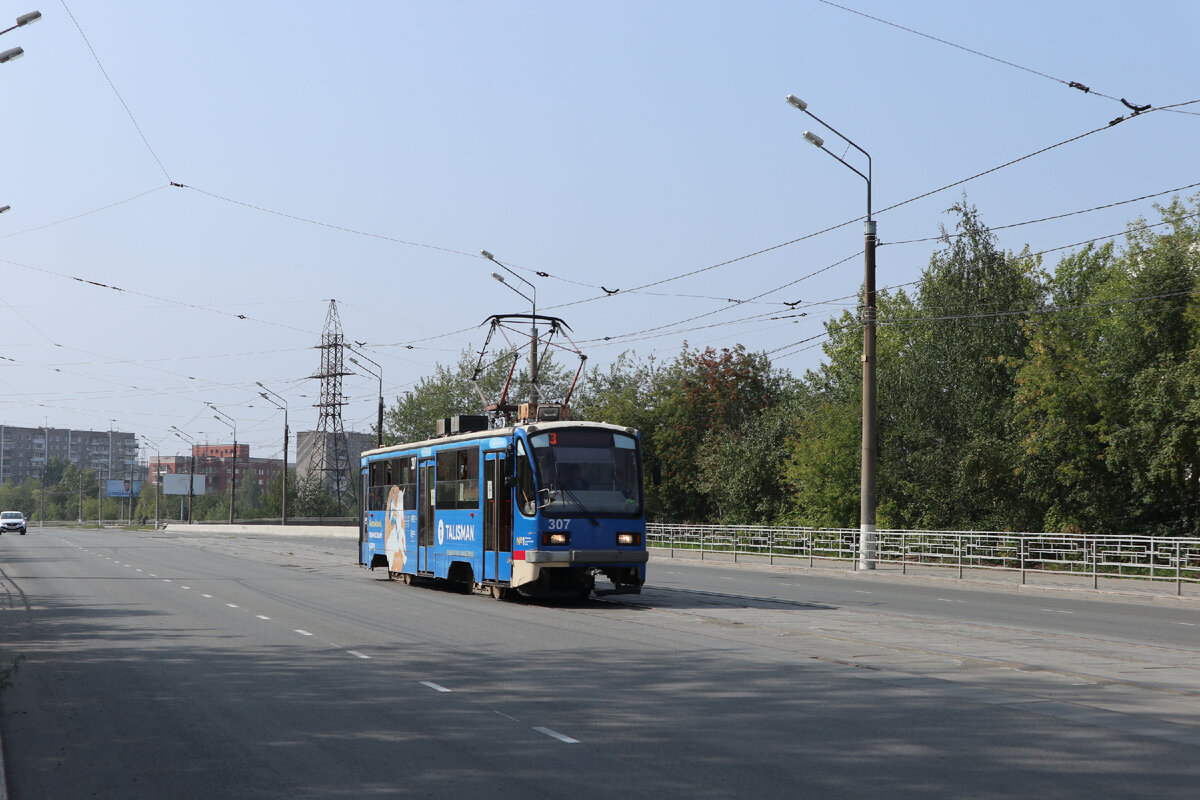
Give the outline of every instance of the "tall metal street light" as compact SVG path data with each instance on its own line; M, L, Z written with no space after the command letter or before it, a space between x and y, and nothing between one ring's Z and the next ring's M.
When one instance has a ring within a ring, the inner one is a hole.
M809 131L803 133L804 138L864 179L867 187L867 213L864 227L865 239L865 266L863 319L864 331L862 363L863 377L860 510L860 569L875 569L876 546L877 464L878 456L877 433L876 358L876 224L872 217L871 192L871 158L869 153L811 112L804 101L790 94L785 98L789 104L816 120L866 157L869 166L866 175L826 148L821 137Z
M15 19L16 24L10 27L0 30L0 36L17 28L25 26L41 19L42 15L40 11L32 11L19 16Z
M352 355L347 360L355 366L374 377L379 379L379 418L376 424L376 447L383 447L383 366L380 366L378 361L374 361L361 354L357 349L353 351L380 368L378 372L362 363Z
M0 214L4 213L10 210L12 206L8 205L2 205L4 206L0 206Z
M195 448L196 444L195 440L175 426L171 426L170 430L178 438L191 446L189 460L188 506L187 507L188 523L193 524L193 516L192 509L194 493L195 461Z
M287 520L288 466L289 433L288 420L288 405L286 399L268 388L262 382L255 383L264 390L260 395L265 400L283 410L284 414L283 466L281 510L281 524L286 526ZM283 403L282 407L267 394L269 393Z
M16 47L0 52L0 64L6 63L21 57L25 53L21 47Z
M233 454L230 473L231 473L231 480L229 514L229 524L232 525L234 518L234 504L237 486L236 473L238 446L237 445L236 420L221 411L211 403L206 403L215 413L213 418L232 428L233 432Z
M530 352L530 402L532 407L536 408L538 401L538 395L536 382L537 370L537 348L538 334L536 322L536 286L502 262L495 258L493 254L486 250L482 250L480 255L499 266L513 276L531 288L532 298L520 291L510 283L501 274L495 272L491 273L493 278L506 286L532 304Z

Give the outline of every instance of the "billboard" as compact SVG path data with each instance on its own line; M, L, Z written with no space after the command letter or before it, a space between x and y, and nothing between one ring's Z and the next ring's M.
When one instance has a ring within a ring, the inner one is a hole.
M189 494L188 487L188 474L174 474L166 473L161 476L164 494L185 496ZM202 496L205 492L205 475L192 475L193 481L192 494Z
M136 497L140 495L141 481L137 481L123 480L119 479L115 480L110 479L106 481L106 496L110 498L121 498Z

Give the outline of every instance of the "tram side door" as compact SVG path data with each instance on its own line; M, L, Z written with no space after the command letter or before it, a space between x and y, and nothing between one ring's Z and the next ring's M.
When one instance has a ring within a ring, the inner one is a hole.
M485 454L484 554L483 575L484 580L508 580L508 562L512 549L512 491L506 484L507 463L504 451Z
M433 572L429 549L434 543L434 529L435 460L431 459L419 462L419 487L417 529L417 572Z

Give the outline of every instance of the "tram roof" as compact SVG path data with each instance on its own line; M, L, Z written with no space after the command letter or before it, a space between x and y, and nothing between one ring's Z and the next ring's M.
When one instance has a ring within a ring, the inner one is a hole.
M516 430L524 430L528 434L573 428L584 428L608 430L626 433L632 435L636 434L635 428L602 422L565 420L550 422L536 422L500 428L482 430L431 438L413 442L404 443L363 451L360 458L426 447L497 437L511 437Z

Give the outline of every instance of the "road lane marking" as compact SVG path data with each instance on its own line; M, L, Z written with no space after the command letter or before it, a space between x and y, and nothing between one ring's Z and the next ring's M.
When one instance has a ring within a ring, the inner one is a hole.
M170 579L162 579L163 582L172 582L172 580Z
M432 682L426 681L421 681L420 683L436 691L446 693L451 692L452 690L438 684Z
M568 744L573 743L579 743L579 740L570 737L559 733L544 727L534 727L533 730Z
M313 634L309 632L305 631L301 629L294 629L294 632L304 636L312 636Z
M190 590L191 588L192 587L188 586L185 585L180 587L184 590Z
M358 651L354 650L347 650L348 653L353 655L361 659L370 660L370 657Z
M270 620L270 617L263 615L256 615L257 618L261 620Z
M205 594L203 592L201 596L204 598L211 599L213 596L209 594Z
M855 593L868 594L868 595L873 593L872 592L863 590L855 590Z
M230 603L226 603L226 606L232 608L238 608L239 606L235 604Z
M1075 612L1068 611L1064 610L1042 608L1041 610L1050 613L1070 614L1074 614Z
M1196 623L1182 622L1178 622L1179 625L1190 626L1196 626Z

